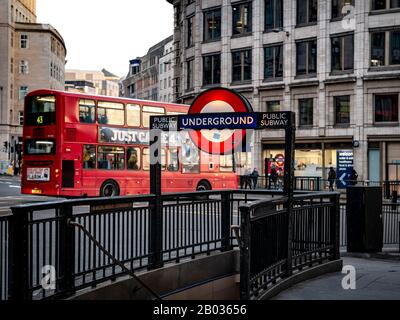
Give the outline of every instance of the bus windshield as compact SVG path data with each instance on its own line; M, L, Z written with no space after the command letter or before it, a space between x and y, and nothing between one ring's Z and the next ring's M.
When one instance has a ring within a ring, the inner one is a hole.
M27 125L37 126L55 124L56 117L55 116L56 111L55 108L55 96L36 96L34 97L28 97L26 111L27 116L25 121Z
M36 139L34 140L27 140L25 143L25 153L29 155L40 155L55 154L55 141L40 139Z

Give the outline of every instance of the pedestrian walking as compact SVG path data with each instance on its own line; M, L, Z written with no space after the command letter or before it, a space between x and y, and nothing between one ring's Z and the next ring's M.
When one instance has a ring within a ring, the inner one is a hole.
M253 189L256 189L258 181L259 175L259 171L258 173L257 168L254 168L253 172L251 174L251 179L253 183Z
M357 183L358 175L356 171L356 170L353 169L351 174L350 177L350 184L352 185L356 185Z
M334 185L336 178L336 173L334 169L332 168L334 167L330 167L329 173L328 175L329 187L329 191L334 191Z
M277 173L275 165L272 165L270 175L270 188L271 186L271 180L274 186L274 189L277 189L277 185L278 173Z

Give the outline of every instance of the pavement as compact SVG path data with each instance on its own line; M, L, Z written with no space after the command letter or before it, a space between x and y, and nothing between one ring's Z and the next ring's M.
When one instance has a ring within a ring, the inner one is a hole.
M339 272L321 276L298 284L282 292L273 298L273 300L400 300L400 257L397 255L390 257L386 254L385 258L373 258L369 256L368 258L349 256L342 257L343 261L343 266L353 266L355 269L355 289L344 290L342 286L342 281L349 273L339 273Z

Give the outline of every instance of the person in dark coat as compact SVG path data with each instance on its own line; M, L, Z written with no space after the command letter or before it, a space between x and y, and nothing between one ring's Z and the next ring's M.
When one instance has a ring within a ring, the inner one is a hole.
M272 165L270 173L270 188L271 186L271 180L273 184L274 185L274 189L277 189L277 183L278 175L275 165Z
M330 167L329 173L328 175L329 187L329 191L334 191L334 185L336 178L336 173L334 169L332 168L334 167Z
M252 173L251 172L251 177L253 184L253 189L256 189L259 176L259 173L255 167Z
M350 177L350 184L352 185L356 185L357 183L358 175L356 171L356 170L353 169L351 174Z

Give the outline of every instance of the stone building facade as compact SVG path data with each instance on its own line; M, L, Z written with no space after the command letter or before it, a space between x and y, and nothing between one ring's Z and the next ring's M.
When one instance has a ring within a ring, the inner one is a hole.
M172 75L173 69L168 62L171 60L171 43L173 39L172 35L150 48L145 56L130 60L129 71L126 77L122 82L124 96L131 98L158 101L160 101L170 94L172 100L172 92L170 91L172 87ZM163 83L162 90L161 87L161 78ZM164 89L164 79L166 82L166 86ZM171 81L169 83L169 77L171 77Z
M65 73L65 77L66 85L65 87L66 91L78 92L94 94L99 95L119 97L119 86L119 77L113 74L105 69L99 71L77 70L67 69Z
M0 113L0 161L17 160L21 155L22 128L24 113L24 98L27 93L36 89L47 88L59 90L64 90L64 80L66 49L62 36L50 25L36 23L36 0L0 0Z
M163 56L160 57L159 62L159 101L168 102L172 102L173 96L173 89L172 82L174 69L173 68L174 57L173 50L173 41L171 38L171 41L165 44Z
M336 167L339 151L348 151L354 156L354 167L362 180L399 180L400 142L399 107L400 81L400 1L379 0L167 0L173 5L175 17L174 48L176 65L174 75L174 101L190 103L199 92L214 86L220 86L232 88L244 94L252 104L254 111L296 111L297 134L295 167L297 176L317 176L326 178L330 166ZM265 159L277 159L284 151L283 132L277 131L256 132L253 154L254 165L264 171Z

